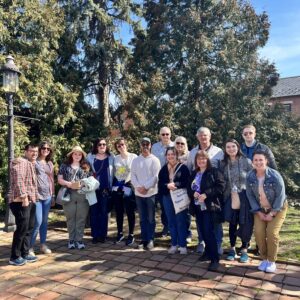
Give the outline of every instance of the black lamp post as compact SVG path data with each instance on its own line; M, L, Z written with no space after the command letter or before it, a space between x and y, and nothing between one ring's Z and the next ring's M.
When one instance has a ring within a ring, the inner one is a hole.
M21 73L15 64L13 57L10 55L6 57L6 62L1 69L2 74L3 78L3 89L5 93L8 104L8 186L10 187L11 182L10 173L10 168L11 162L14 158L14 123L13 100L13 95L18 92L19 86L19 77ZM5 224L4 231L10 232L15 230L15 220L13 214L9 208L8 201L8 197L6 200L6 207Z

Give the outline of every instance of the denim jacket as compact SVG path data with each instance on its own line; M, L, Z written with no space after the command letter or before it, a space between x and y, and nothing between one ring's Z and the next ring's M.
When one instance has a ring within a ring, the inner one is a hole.
M284 182L282 177L279 172L273 169L268 167L265 174L265 179L263 188L267 198L271 206L273 211L280 211L282 208L286 199L285 188ZM251 207L251 211L254 213L258 212L261 208L260 205L258 187L258 180L256 176L256 171L252 170L247 174L246 183L246 191L249 202Z

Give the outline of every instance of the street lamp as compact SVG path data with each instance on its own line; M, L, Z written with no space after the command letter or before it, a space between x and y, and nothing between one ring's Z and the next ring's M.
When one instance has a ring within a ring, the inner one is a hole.
M15 64L13 57L10 55L6 57L6 62L1 69L3 80L3 89L5 93L8 104L8 187L10 187L11 181L10 174L10 170L11 162L14 158L14 124L13 101L13 95L18 92L19 86L19 77L21 73ZM8 197L6 200L6 207L5 224L4 231L10 232L15 230L15 220L13 214L9 208L8 201Z

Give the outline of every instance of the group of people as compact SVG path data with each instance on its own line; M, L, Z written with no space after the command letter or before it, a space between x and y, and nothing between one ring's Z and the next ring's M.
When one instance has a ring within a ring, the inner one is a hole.
M126 139L117 138L114 144L117 155L112 154L104 137L94 141L91 152L86 154L80 146L75 146L67 155L66 161L59 167L58 182L62 187L64 195L61 200L66 218L69 237L68 249L84 249L84 229L89 214L92 239L92 243L104 243L107 237L109 214L114 207L116 216L117 230L116 243L125 242L127 246L135 245L135 209L139 214L141 238L138 248L150 250L154 248L154 238L156 225L155 213L158 202L161 208L162 236L170 235L171 243L168 254L187 254L187 244L191 238L191 229L192 215L196 220L198 240L197 252L201 253L200 260L210 260L209 270L216 271L219 266L219 259L222 254L223 231L222 223L228 221L230 246L226 259L235 260L239 254L239 262L244 263L250 260L247 253L254 228L255 238L262 260L257 269L267 272L275 272L279 240L279 232L285 218L287 207L284 182L278 171L272 151L265 145L255 140L256 131L254 125L246 125L241 132L245 142L241 145L234 139L228 139L224 145L224 151L211 143L211 131L205 127L199 127L196 136L199 144L189 152L186 138L182 136L176 137L175 142L171 141L171 131L167 126L160 129L160 141L152 145L151 141L147 136L140 140L140 155L128 152ZM51 146L48 142L44 142L38 147L29 144L25 149L25 158L19 158L13 161L11 168L10 207L16 219L17 229L14 234L10 264L19 265L37 260L34 250L36 236L40 232L40 251L47 254L51 252L46 243L48 213L54 196L54 181ZM128 221L128 235L123 232L124 212ZM236 246L237 236L241 239L241 249L238 253Z

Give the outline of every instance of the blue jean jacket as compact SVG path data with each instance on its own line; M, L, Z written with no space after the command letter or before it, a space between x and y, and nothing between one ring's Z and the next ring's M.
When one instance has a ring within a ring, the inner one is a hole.
M267 198L271 206L273 211L279 211L281 210L286 199L285 189L285 185L282 177L279 172L271 168L266 168L265 179L263 188ZM247 174L246 183L246 191L249 201L251 208L251 212L255 213L261 210L259 198L258 185L258 180L256 176L256 170L252 170Z

